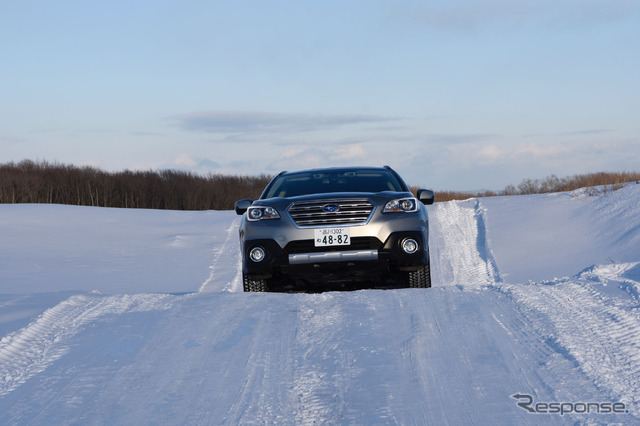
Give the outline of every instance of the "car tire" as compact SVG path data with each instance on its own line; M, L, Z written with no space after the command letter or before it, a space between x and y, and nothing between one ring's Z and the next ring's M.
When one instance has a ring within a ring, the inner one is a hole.
M407 279L409 288L430 288L431 286L430 267L429 263L422 268L416 271L407 272Z
M249 276L243 274L243 286L244 292L267 292L267 283L266 279L262 278L256 278Z

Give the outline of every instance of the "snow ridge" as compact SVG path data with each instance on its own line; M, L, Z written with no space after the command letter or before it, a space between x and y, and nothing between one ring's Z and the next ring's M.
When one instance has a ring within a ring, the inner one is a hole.
M44 371L47 367L67 353L69 348L65 343L86 325L108 314L119 314L128 311L144 311L156 309L168 309L171 304L167 299L175 296L161 295L124 295L107 297L95 294L79 294L71 297L46 311L32 323L24 328L5 337L0 340L0 396L6 395L35 375Z
M492 252L489 247L486 230L485 210L478 199L463 200L436 204L431 212L430 226L435 228L430 241L430 247L432 258L432 270L437 279L434 279L436 285L491 285L502 280Z
M225 232L225 240L215 252L212 263L210 267L210 274L206 281L201 285L198 291L199 293L220 291L235 292L242 290L242 276L241 255L238 242L238 233L240 218L235 218ZM223 259L227 259L230 257L235 259L235 263L231 264L225 263Z

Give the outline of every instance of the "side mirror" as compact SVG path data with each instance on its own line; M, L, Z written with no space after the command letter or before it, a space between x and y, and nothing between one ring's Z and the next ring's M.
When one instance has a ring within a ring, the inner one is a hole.
M237 201L235 204L235 212L239 215L240 215L244 214L251 205L253 201L252 199L244 199Z
M417 197L422 203L426 205L430 205L434 203L435 199L435 195L433 191L425 189L421 189L417 191Z

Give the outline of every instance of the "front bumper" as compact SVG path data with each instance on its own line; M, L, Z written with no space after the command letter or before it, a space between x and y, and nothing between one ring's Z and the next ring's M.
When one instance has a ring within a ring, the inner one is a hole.
M243 249L243 272L247 275L268 278L282 274L299 273L324 267L336 268L342 266L345 273L349 273L349 267L362 266L378 274L381 266L383 270L415 270L429 263L429 256L427 236L417 230L391 233L386 241L382 242L374 237L366 237L354 238L352 246L344 247L313 247L313 240L294 241L281 248L279 244L270 239L246 240ZM408 254L403 250L401 244L407 238L412 238L418 242L419 248L414 254ZM262 248L265 254L264 258L259 262L252 261L249 253L256 247ZM371 268L372 264L377 264L378 268Z

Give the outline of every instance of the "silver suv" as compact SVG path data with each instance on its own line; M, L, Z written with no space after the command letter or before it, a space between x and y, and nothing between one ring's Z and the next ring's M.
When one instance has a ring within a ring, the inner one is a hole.
M430 287L427 204L434 203L434 191L420 189L416 199L406 184L394 170L386 166L379 168L368 167L319 169L293 172L282 172L270 182L258 200L244 199L236 202L235 210L238 215L243 215L240 230L244 291L254 291L352 289L378 287Z

